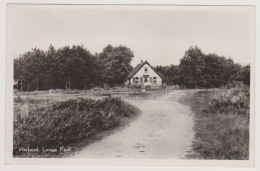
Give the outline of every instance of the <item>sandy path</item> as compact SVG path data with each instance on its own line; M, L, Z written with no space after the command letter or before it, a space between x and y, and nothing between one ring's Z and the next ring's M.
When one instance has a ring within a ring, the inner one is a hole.
M188 107L181 104L177 101L185 92L185 90L181 91L169 91L169 93L152 98L130 98L126 100L138 107L141 111L141 116L140 116L126 127L101 140L89 145L73 157L78 158L155 158L169 158L174 159L183 158L188 150L190 150L191 142L194 135L192 129L193 122L191 112Z

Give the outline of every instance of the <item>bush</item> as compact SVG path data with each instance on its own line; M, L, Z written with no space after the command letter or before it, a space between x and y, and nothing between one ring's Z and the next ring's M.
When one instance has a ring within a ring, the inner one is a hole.
M20 155L19 148L23 147L38 148L58 148L62 146L66 146L70 144L90 137L98 133L98 132L108 130L117 126L120 124L121 118L131 116L137 114L138 110L136 108L119 98L105 98L101 100L83 99L81 101L71 100L63 102L60 102L47 109L39 108L35 111L29 112L29 116L25 120L25 124L18 122L14 122L14 143L13 145L14 155Z
M241 114L245 115L249 118L249 111L250 103L249 105L250 99L250 94L249 87L243 84L230 84L220 89L216 90L213 94L213 96L210 100L205 110L210 113L215 112L225 113L229 113L231 111L237 114Z
M145 88L147 90L151 90L152 88L152 86L150 85L146 85Z
M129 88L140 89L144 88L144 85L140 84L131 84L130 83Z

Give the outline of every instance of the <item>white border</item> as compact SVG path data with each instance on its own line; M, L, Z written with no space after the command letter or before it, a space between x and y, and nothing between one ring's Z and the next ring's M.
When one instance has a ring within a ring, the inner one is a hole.
M256 2L258 1L248 0L202 0L198 1L194 0L186 1L188 0L153 0L155 1L143 0L136 1L130 0L111 0L107 1L103 0L78 0L76 1L70 0L8 0L2 0L0 3L0 32L0 44L1 42L0 51L0 76L1 80L0 89L0 112L1 116L0 121L1 121L0 125L2 126L1 132L1 140L5 140L5 95L8 96L6 93L6 81L11 80L6 78L6 66L11 66L6 63L6 5L9 3L19 3L58 4L60 3L65 4L164 4L187 5L255 5L257 18L259 17L259 3ZM158 164L156 160L145 160L139 161L139 166L146 166L143 168L111 167L116 164L117 165L126 166L123 161L119 163L117 159L117 161L104 161L104 164L110 167L92 167L88 167L89 169L102 170L113 169L117 170L125 169L136 170L143 169L141 170L151 169L153 168L148 168L154 166ZM11 170L15 169L24 170L39 170L52 169L54 168L59 170L60 169L64 170L64 167L60 167L48 166L43 168L32 166L31 167L25 166L20 167L16 166L5 166L5 145L4 141L1 141L1 147L0 151L1 157L1 165L0 169ZM259 101L259 93L257 89L255 91L256 96L255 127L256 132L255 135L255 144L259 144L259 137L256 131L259 131L259 127L257 123L259 123L259 118L257 115L259 108L257 104ZM64 165L65 160L68 166L72 163L71 159L59 159L55 161L48 161L55 165L59 163ZM259 48L256 48L256 57L255 61L256 75L257 76L259 72L259 67L257 67L259 62L257 57L259 53ZM257 36L256 43L256 47L259 47L259 23L256 19L256 32ZM207 168L182 168L186 170L211 170L214 168ZM186 160L184 161L177 161L175 164L176 167L185 166ZM260 170L260 168L258 164L259 158L256 158L255 169L242 169L245 170ZM208 166L212 166L217 161L206 161ZM257 77L255 77L255 87L258 87L259 81ZM75 162L80 165L83 164L81 160L76 158ZM206 162L201 160L195 162L198 163L197 167ZM170 167L169 163L165 160L166 163L161 163L165 167ZM25 159L32 164L38 164L34 159L34 161ZM92 160L93 164L95 165L101 162L101 160L96 161ZM259 155L259 149L256 145L256 157ZM224 161L222 166L222 160L221 163L222 167L231 161L226 162ZM134 166L132 160L127 164ZM229 170L227 169L219 168L213 170ZM87 167L81 167L75 167L78 169L82 169ZM181 168L170 168L176 170ZM69 169L72 169L72 167L65 167ZM162 169L168 169L166 168L159 168ZM46 161L51 159L45 159Z

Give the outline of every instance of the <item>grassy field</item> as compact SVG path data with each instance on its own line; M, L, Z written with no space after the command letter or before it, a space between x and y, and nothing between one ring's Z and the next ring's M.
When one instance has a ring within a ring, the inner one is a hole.
M195 123L194 128L195 134L195 138L192 144L193 152L186 156L189 158L206 159L230 159L245 160L249 159L249 88L243 85L236 85L219 89L203 90L195 92L188 92L181 100L181 102L192 107L191 108L195 115Z

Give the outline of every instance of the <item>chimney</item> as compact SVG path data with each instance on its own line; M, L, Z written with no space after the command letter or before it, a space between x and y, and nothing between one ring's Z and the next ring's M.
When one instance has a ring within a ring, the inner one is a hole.
M141 63L143 63L143 60L141 60Z

